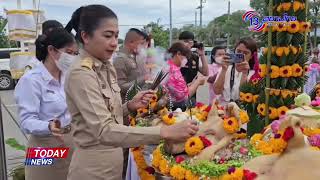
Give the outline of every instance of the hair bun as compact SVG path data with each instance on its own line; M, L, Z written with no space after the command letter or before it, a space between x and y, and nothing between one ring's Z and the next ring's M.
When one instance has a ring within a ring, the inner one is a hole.
M37 39L35 44L39 47L41 48L45 48L46 46L46 44L47 36L43 34L41 35L39 35Z

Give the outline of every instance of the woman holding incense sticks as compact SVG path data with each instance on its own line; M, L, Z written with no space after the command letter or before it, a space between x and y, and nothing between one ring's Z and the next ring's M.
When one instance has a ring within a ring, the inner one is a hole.
M155 127L131 127L123 125L123 117L127 115L129 111L134 112L139 108L147 107L154 94L153 90L138 93L133 99L124 104L121 103L120 88L117 81L116 71L111 61L112 56L117 48L119 29L117 16L112 10L105 6L101 5L89 5L80 8L74 13L66 28L69 32L73 29L77 32L77 36L82 44L82 49L74 64L72 65L66 78L65 87L66 97L69 111L72 116L71 126L73 139L76 145L69 170L68 180L99 180L103 179L114 180L122 180L123 155L122 148L135 147L150 144L158 144L162 139L173 141L182 141L196 134L198 128L195 122L191 121L186 121L169 126Z
M177 109L178 108L182 109L183 111L187 108L189 103L188 104L189 97L192 97L196 92L199 86L203 85L205 82L206 78L201 76L198 77L188 86L186 82L181 73L180 68L185 66L187 62L187 58L191 53L191 52L183 43L179 42L178 42L176 43L175 43L169 48L168 53L170 54L172 58L168 61L169 69L169 73L167 81L165 82L165 86L170 96L171 100L173 104L173 110Z

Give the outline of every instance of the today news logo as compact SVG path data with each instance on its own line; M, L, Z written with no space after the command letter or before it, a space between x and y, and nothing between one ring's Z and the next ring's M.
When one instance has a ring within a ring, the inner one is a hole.
M284 12L283 16L267 16L261 17L260 14L254 11L247 11L242 17L243 21L248 22L249 20L250 26L247 28L251 31L256 32L260 32L265 28L268 26L272 26L274 23L278 23L280 22L284 23L292 21L297 21L297 17L295 16L289 16L285 13Z
M42 166L51 165L53 164L55 159L64 159L68 157L69 149L70 148L28 148L27 151L25 165L32 166Z

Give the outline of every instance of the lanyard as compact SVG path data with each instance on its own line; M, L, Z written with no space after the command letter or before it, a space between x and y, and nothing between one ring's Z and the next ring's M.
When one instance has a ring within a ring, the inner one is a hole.
M232 99L232 93L234 84L235 74L235 64L233 64L231 70L230 85L230 102L231 102L235 101Z

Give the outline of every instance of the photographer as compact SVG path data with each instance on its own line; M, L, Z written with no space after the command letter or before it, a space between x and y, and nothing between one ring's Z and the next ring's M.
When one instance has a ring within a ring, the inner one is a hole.
M188 31L183 31L179 36L179 40L183 42L189 49L196 48L198 52L193 52L189 58L187 64L183 67L181 68L181 72L187 83L188 84L192 83L195 79L199 71L203 76L208 76L209 74L208 62L206 56L205 57L204 45L201 43L199 43L194 40L195 38L193 33ZM196 94L190 99L192 99L193 106L194 105L196 101ZM200 64L199 60L200 58L201 62Z
M231 55L227 55L219 57L219 61L222 62L221 66L222 68L213 86L214 93L217 95L220 95L219 102L223 105L229 102L235 101L239 100L239 96L240 94L239 89L242 84L248 81L255 72L253 69L254 68L255 60L257 57L257 44L253 39L249 38L243 38L236 44L235 49L235 53L243 55L243 60L240 62L235 62Z

